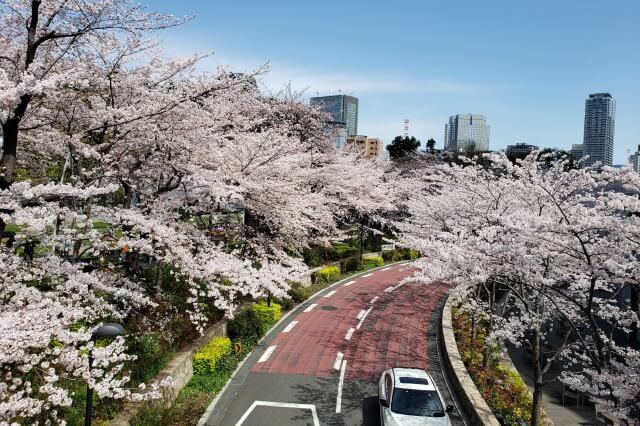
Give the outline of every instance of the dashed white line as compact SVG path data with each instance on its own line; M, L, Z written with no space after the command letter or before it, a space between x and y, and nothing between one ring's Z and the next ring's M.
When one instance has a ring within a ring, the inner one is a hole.
M338 352L336 358L334 362L333 367L335 370L339 370L340 369L344 354L342 352Z
M358 324L357 323L356 329L360 329L364 321L370 312L373 308L373 306L371 306L365 313Z
M369 273L365 275L362 276L365 277L369 277L373 275L373 273Z
M347 340L350 340L352 336L355 331L355 329L354 328L350 328L347 332L345 336L346 341Z
M373 304L380 298L377 296L375 296L371 301L370 303Z
M390 286L388 287L387 287L384 291L388 293L393 291L394 287L395 286Z
M337 399L336 404L336 413L340 413L341 411L342 394L342 390L344 382L344 378L346 367L347 361L343 359L342 363L339 382Z
M334 290L328 293L323 297L327 298L330 297L337 292Z
M298 322L299 321L293 321L289 324L288 324L286 328L281 332L286 333L287 333L291 331L293 328Z
M392 269L391 268L391 267L387 267L380 270L385 271Z
M257 362L260 363L267 361L272 354L275 350L277 346L278 345L272 345L274 346L269 346L265 352L260 358Z
M288 403L265 401L254 401L250 407L238 421L234 426L241 426L246 420L254 409L258 406L262 406L282 408L307 409L312 411L313 424L315 426L319 426L320 424L315 405L311 404Z
M303 312L309 312L314 309L317 305L318 304L312 304L306 308Z
M355 283L356 281L357 280L352 280L344 284L344 286L350 286L350 285Z
M366 310L364 309L360 311L357 316L357 319L360 320L366 312Z

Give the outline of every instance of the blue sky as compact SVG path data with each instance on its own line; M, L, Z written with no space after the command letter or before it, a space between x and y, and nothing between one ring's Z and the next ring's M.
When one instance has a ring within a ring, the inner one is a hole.
M196 15L195 19L181 27L160 34L171 55L214 52L201 66L212 69L221 65L233 71L249 71L269 61L272 71L261 80L265 90L277 91L289 82L297 89L306 89L305 97L344 92L360 98L359 133L383 138L387 142L402 132L404 118L410 119L410 132L424 142L432 136L442 147L445 123L450 115L467 112L486 115L491 128L491 149L501 149L511 143L520 142L569 149L572 143L582 143L585 99L589 93L606 91L613 95L617 104L614 163L626 163L627 149L635 151L640 139L640 0L565 0L401 1L263 1L143 0L149 7L179 15Z

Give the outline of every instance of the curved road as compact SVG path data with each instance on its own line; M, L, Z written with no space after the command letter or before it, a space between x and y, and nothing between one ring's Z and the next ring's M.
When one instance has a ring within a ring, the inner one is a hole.
M250 356L218 399L212 411L205 414L206 425L280 426L297 425L379 425L377 394L377 382L383 370L396 366L418 367L431 372L448 404L454 404L440 367L436 337L440 320L440 312L449 286L435 282L398 284L413 272L405 265L396 264L363 274L330 287L302 305L273 330ZM452 424L464 424L459 412L450 413Z

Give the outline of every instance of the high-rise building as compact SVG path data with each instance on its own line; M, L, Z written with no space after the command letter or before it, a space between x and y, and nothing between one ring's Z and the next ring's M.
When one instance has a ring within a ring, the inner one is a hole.
M521 157L525 157L529 154L534 151L538 151L540 147L524 143L517 143L513 145L508 145L506 149L506 154L509 156Z
M597 93L589 95L585 102L584 139L584 155L589 156L585 161L585 165L589 166L599 162L604 165L611 165L613 158L613 151L615 120L615 101L609 93Z
M330 115L332 124L345 126L347 131L347 136L357 135L358 127L358 107L359 103L358 98L346 95L334 95L332 96L312 97L310 100L310 105L319 107L320 110Z
M638 145L638 148L636 152L629 157L629 162L631 166L636 173L640 173L640 145Z
M378 138L372 138L362 135L356 135L352 136L349 136L346 141L347 145L352 145L357 148L361 155L368 159L373 158L378 158L382 156L383 152L383 141Z
M472 114L458 114L449 117L449 121L445 126L445 149L454 152L465 152L472 149L476 152L489 151L489 141L490 127L486 122L486 117L482 115Z
M574 161L578 161L582 160L585 154L584 153L584 145L582 144L572 144L572 147L569 153L571 157Z

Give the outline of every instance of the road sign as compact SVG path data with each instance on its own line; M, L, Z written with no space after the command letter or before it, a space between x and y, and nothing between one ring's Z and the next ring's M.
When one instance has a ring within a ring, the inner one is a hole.
M391 251L395 250L395 244L393 243L391 244L387 244L381 245L381 251Z

